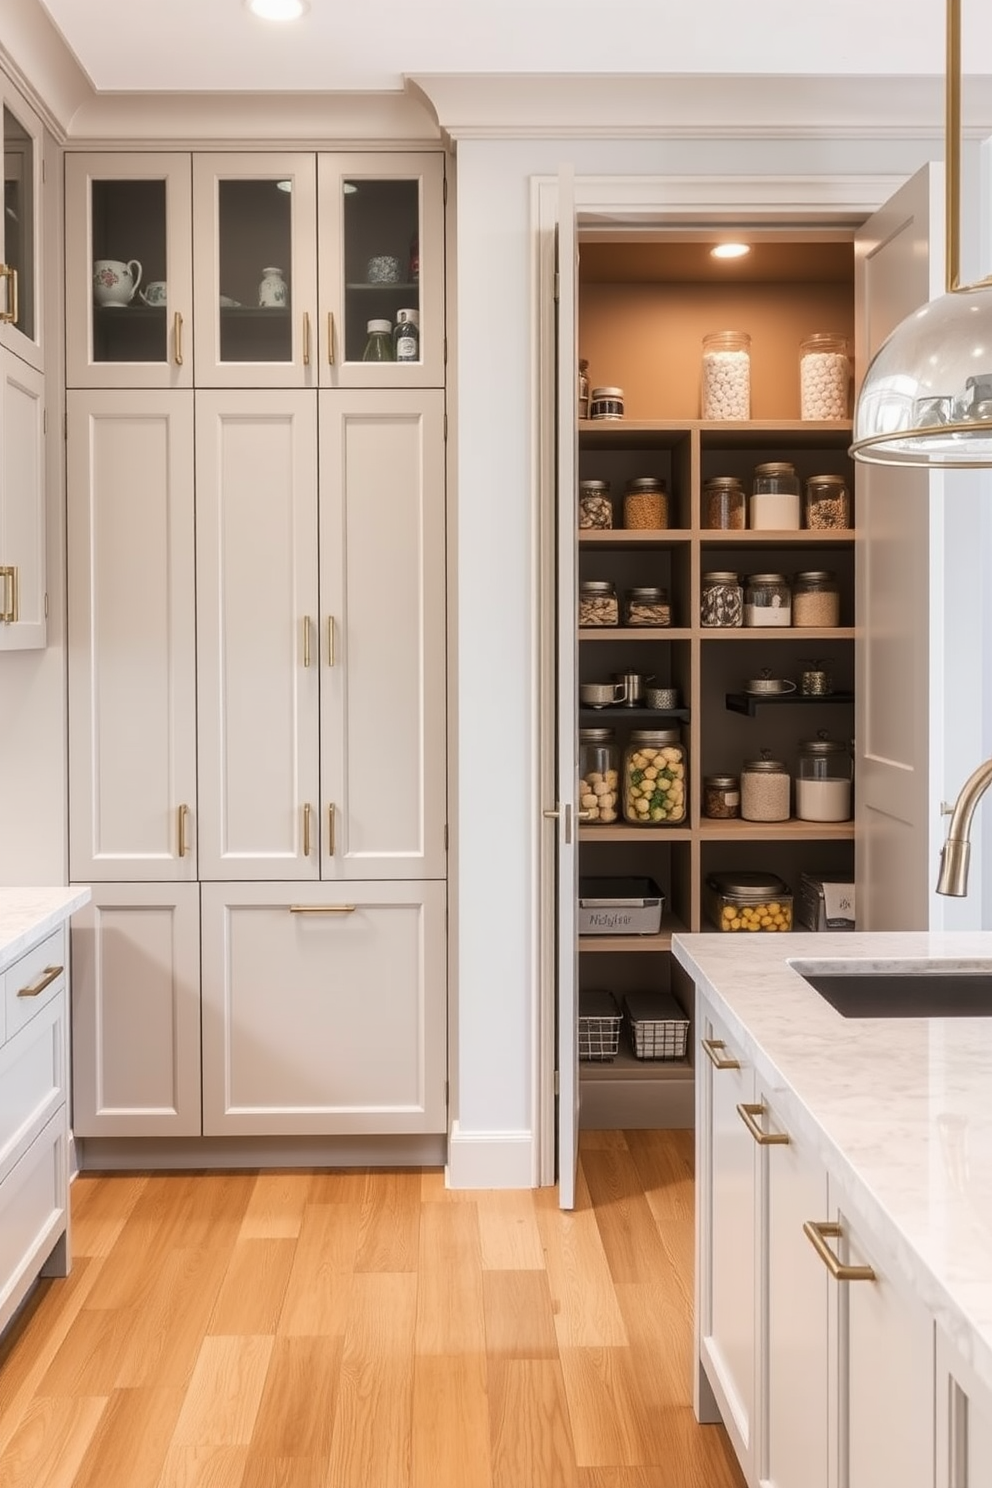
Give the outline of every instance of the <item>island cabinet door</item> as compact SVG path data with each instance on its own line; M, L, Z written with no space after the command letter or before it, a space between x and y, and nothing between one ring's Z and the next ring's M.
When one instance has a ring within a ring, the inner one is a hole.
M288 886L282 883L203 886L203 1078L205 1135L425 1134L445 1131L445 899L443 883L409 883Z
M706 1379L697 1378L697 1413L702 1420L713 1418L704 1403L708 1386L747 1477L751 1479L755 1448L756 1306L757 1147L737 1108L754 1102L754 1071L703 1001L697 1008L697 1231L702 1249L697 1264L696 1332L697 1357Z
M942 1327L938 1326L936 1336L936 1465L935 1488L972 1488L992 1484L992 1386L978 1375L973 1367L958 1351Z

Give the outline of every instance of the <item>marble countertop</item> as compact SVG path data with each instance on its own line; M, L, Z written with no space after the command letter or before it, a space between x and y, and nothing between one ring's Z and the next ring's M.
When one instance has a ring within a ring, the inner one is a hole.
M753 1065L780 1119L807 1148L815 1150L884 1253L927 1305L986 1384L992 1390L992 1018L847 1019L804 982L792 961L832 961L831 971L885 969L886 963L938 960L943 970L992 969L992 933L850 933L775 935L687 934L673 937L673 953L709 997L735 1043Z
M53 930L90 899L90 890L86 887L0 887L0 973L35 943Z

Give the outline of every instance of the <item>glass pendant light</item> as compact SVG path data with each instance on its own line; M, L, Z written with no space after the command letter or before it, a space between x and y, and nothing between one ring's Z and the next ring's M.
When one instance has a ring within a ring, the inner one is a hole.
M910 315L897 326L870 362L857 400L851 454L860 461L877 464L969 468L992 467L992 276L966 287L959 284L961 32L961 0L947 0L946 155L946 293Z

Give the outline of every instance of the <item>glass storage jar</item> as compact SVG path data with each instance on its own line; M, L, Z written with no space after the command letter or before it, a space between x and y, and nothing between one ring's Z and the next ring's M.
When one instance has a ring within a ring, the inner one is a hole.
M704 897L706 912L713 924L722 932L752 931L763 932L786 932L792 929L793 900L787 884L775 874L752 870L709 874L705 884Z
M851 816L852 778L852 760L847 742L829 739L821 732L817 738L800 742L796 787L796 816L801 820L828 822L847 821Z
M624 418L624 390L619 387L604 387L592 388L590 399L590 418L594 420L618 420Z
M615 626L619 625L619 607L615 585L610 581L590 581L582 581L579 586L578 612L578 623L580 627L594 627Z
M795 574L793 587L792 624L796 627L808 628L817 627L837 627L840 622L840 596L835 572L824 571L802 571Z
M711 478L705 482L703 490L703 526L708 529L740 530L745 527L745 493L740 480L735 477L723 476Z
M785 575L778 573L761 573L747 576L745 583L744 602L744 625L748 627L787 627L791 624L792 610L792 598L790 584Z
M791 780L785 762L764 757L744 761L741 773L741 815L743 819L758 822L784 821L789 819L790 812Z
M623 609L623 624L633 627L668 627L671 623L671 608L669 603L667 590L659 587L643 586L631 588L625 591Z
M626 481L623 505L623 524L625 529L666 529L669 524L669 502L664 480L654 477L638 477Z
M685 820L687 812L687 782L686 759L679 729L633 730L624 753L622 805L624 819L629 822L649 826L681 823Z
M755 467L749 513L749 526L756 530L798 530L800 525L800 483L794 466L788 462L767 462Z
M589 822L611 823L618 819L619 783L619 756L613 729L602 727L580 729L578 737L578 760L579 780L578 805L582 821Z
M801 416L802 420L841 420L847 418L851 370L848 341L843 335L832 333L813 333L800 343L800 372Z
M588 373L588 359L579 359L578 366L577 408L579 420L589 419L590 405L590 381Z
M701 607L700 622L702 626L726 628L743 626L743 592L737 573L725 571L710 571L701 576Z
M812 530L834 530L850 528L850 499L845 477L838 475L824 474L809 477L805 485L803 518L805 527Z
M702 816L714 819L737 819L740 815L740 781L738 776L715 774L704 776L702 786Z
M717 421L742 421L750 418L750 335L737 331L722 331L708 334L703 337L701 415L704 420Z
M612 529L613 523L612 503L610 492L610 482L603 480L581 480L579 484L579 530L600 529Z

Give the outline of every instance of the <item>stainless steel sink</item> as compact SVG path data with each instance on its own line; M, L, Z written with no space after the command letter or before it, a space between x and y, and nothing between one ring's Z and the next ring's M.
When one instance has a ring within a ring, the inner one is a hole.
M888 968L859 971L834 971L815 965L793 962L793 967L807 983L845 1018L874 1018L992 1017L992 968L943 970L910 964L891 963Z

